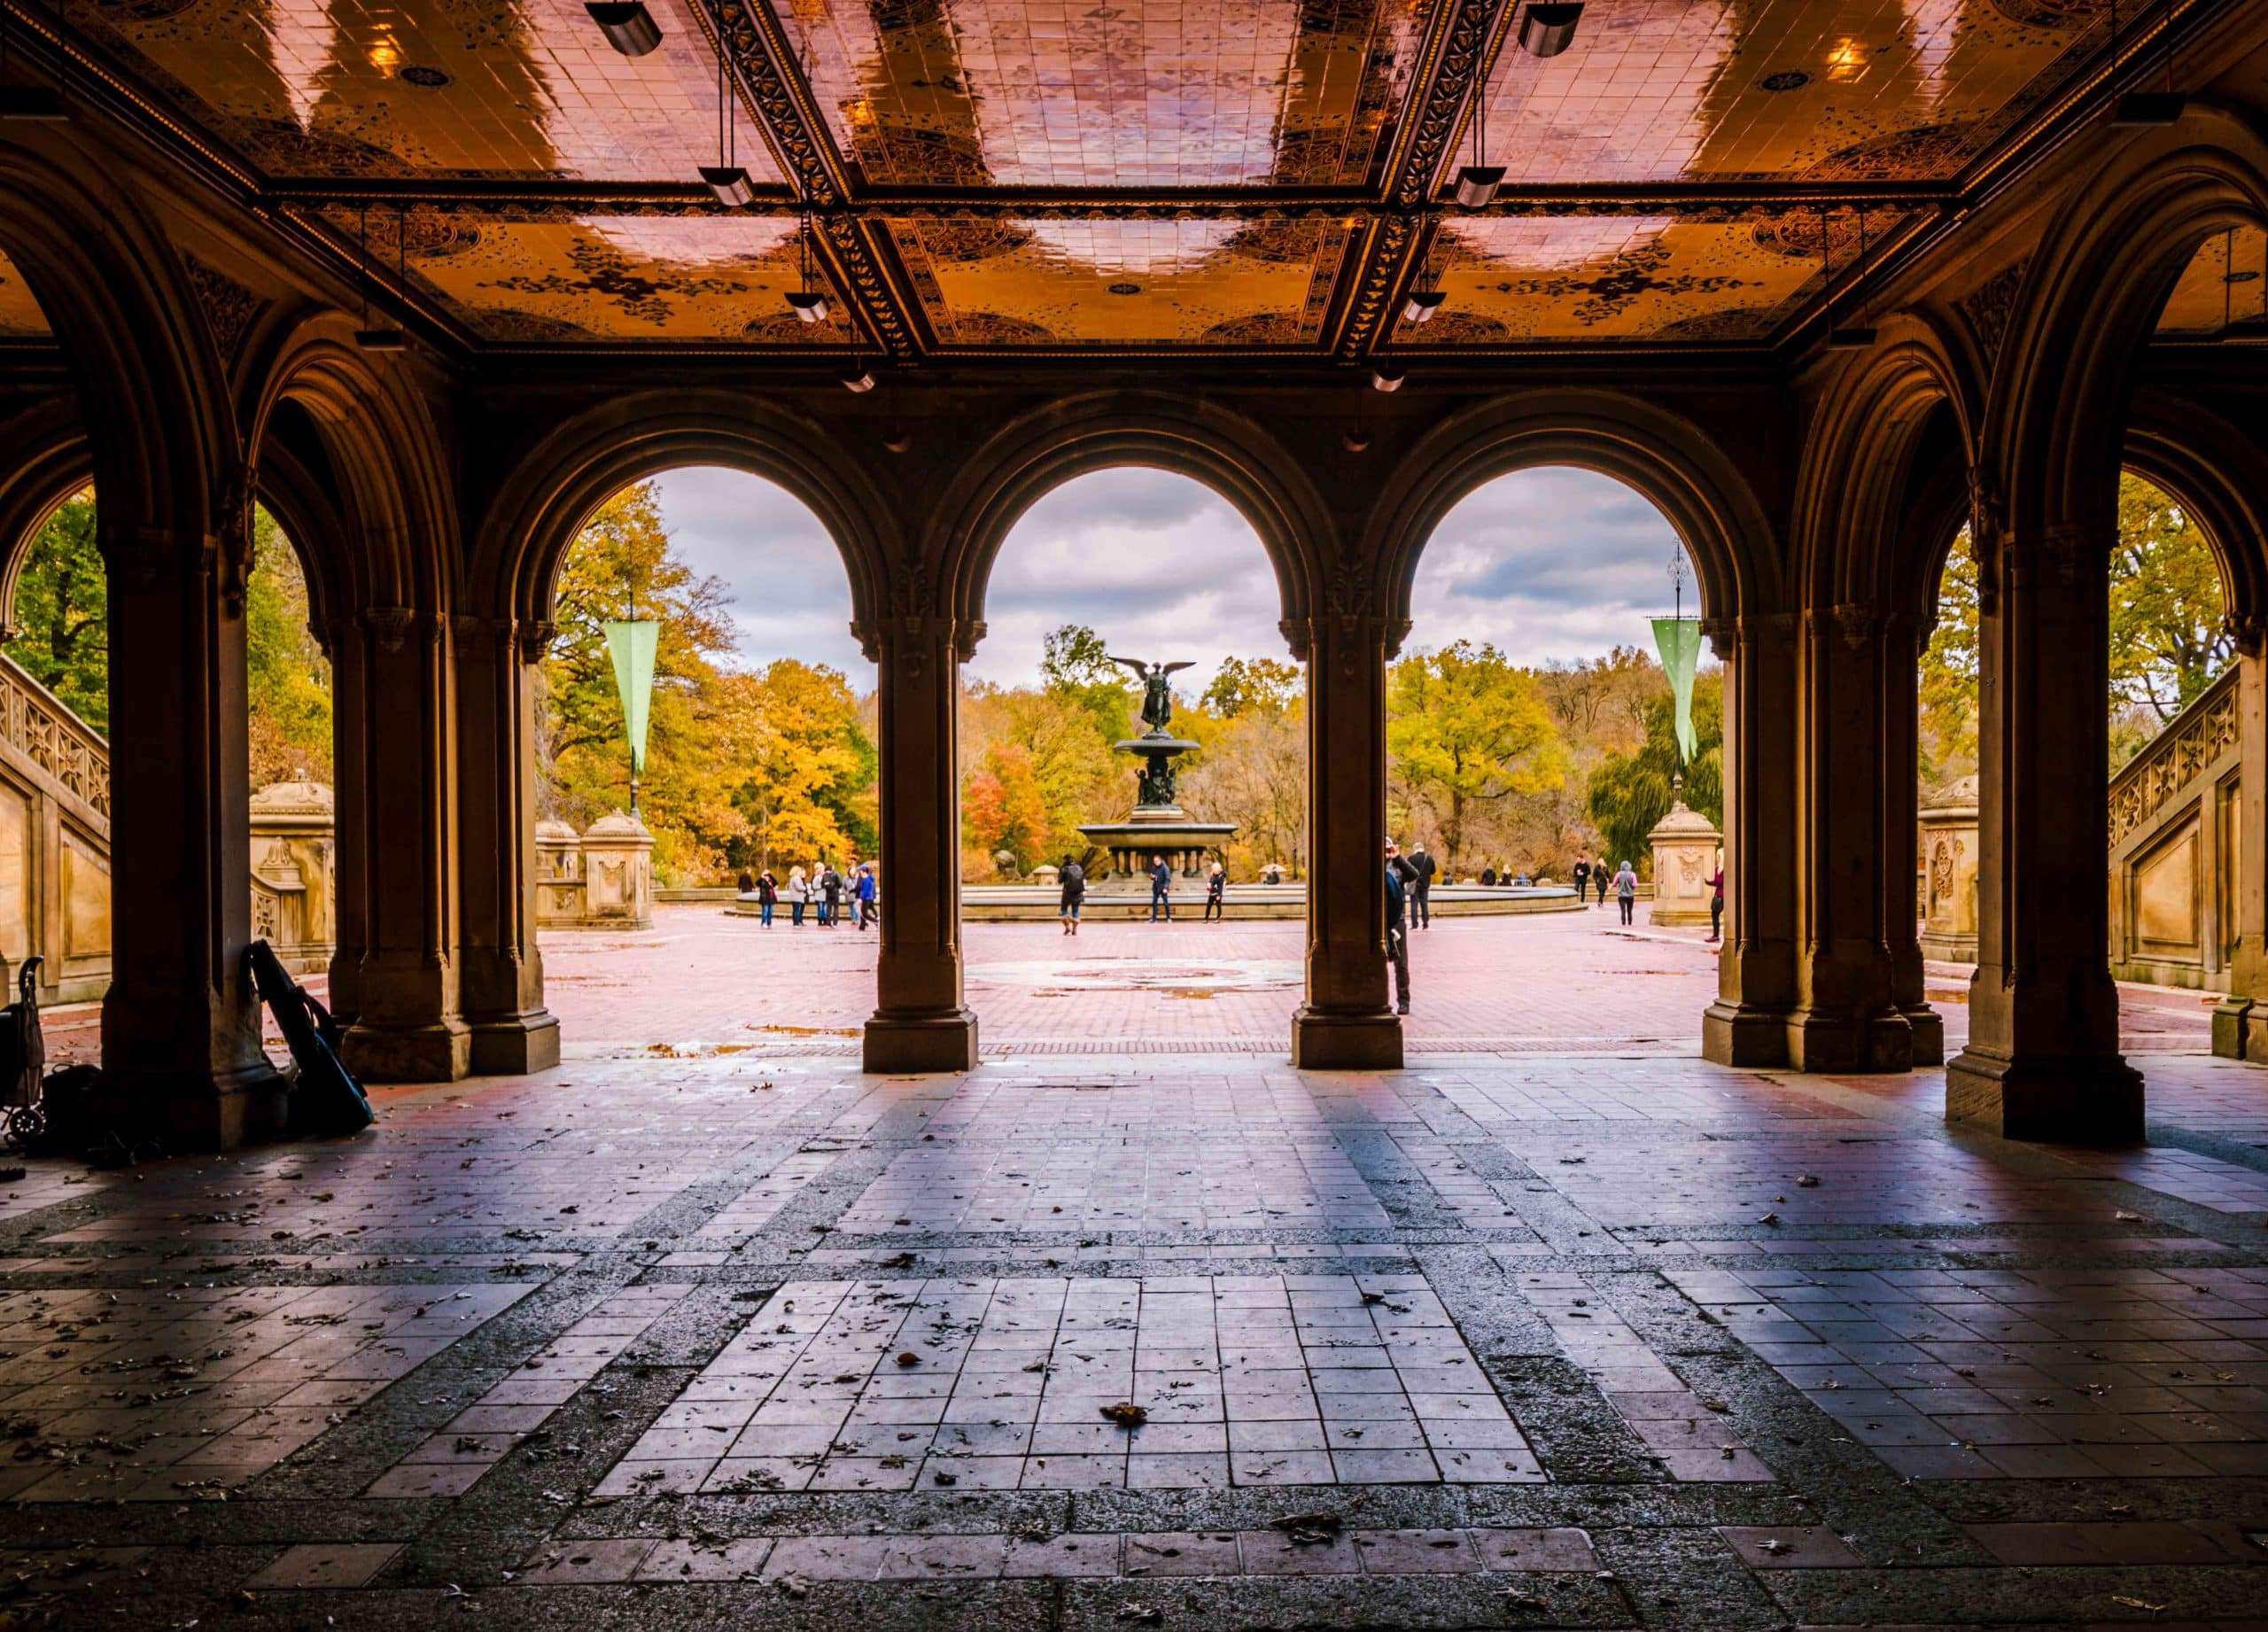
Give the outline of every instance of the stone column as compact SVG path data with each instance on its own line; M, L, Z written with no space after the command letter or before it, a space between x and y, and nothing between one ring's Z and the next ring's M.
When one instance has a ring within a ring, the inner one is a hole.
M354 1020L344 1035L343 1053L349 1069L369 1081L455 1081L470 1069L470 1035L461 1013L456 927L456 731L453 646L445 620L431 613L400 606L365 608L353 634L361 674L358 804L362 831L358 876L340 876L341 893L360 897L364 941L356 979Z
M866 638L877 663L879 743L879 821L882 900L876 1010L865 1027L864 1066L871 1073L966 1071L977 1064L977 1021L964 1001L959 920L959 815L957 740L960 633L951 618L917 613L881 619Z
M329 968L328 1006L340 1028L351 1028L359 1014L361 969L369 934L364 881L369 868L364 776L369 751L364 730L368 710L363 663L363 641L357 619L350 614L329 619L323 644L331 664L335 871L334 944Z
M1796 973L1796 1002L1787 1022L1787 1062L1800 1070L1836 1072L1904 1071L1913 1065L1913 1029L1895 991L1891 918L1896 916L1901 940L1914 939L1912 904L1895 905L1887 879L1899 879L1911 897L1912 824L1893 831L1890 824L1912 799L1892 800L1889 783L1913 781L1913 758L1895 758L1893 746L1912 740L1915 702L1910 636L1893 642L1874 609L1860 604L1807 609L1798 649L1798 840L1795 856L1800 930ZM1891 715L1902 706L1907 727L1894 734Z
M1939 1066L1945 1061L1944 1020L1928 1002L1915 884L1919 789L1919 657L1929 638L1928 630L1907 614L1891 613L1883 622L1882 778L1880 783L1885 848L1881 874L1884 930L1889 949L1891 1001L1906 1019L1909 1035L1909 1065L1915 1068Z
M1795 1002L1796 922L1796 619L1793 614L1765 613L1710 622L1706 629L1724 667L1723 779L1727 919L1720 957L1720 999L1704 1013L1703 1051L1705 1059L1726 1065L1774 1065L1786 1062L1787 1015Z
M245 960L250 936L249 797L245 633L241 593L225 594L213 538L116 525L104 511L99 537L107 571L111 746L113 979L102 1009L104 1090L109 1110L134 1127L156 1131L175 1147L227 1148L283 1131L285 1084L261 1048L259 1008Z
M2222 1057L2268 1063L2268 657L2264 656L2263 630L2256 623L2239 627L2237 729L2241 773L2236 801L2232 904L2237 933L2231 958L2229 994L2215 1011L2212 1022L2212 1053Z
M1308 717L1309 758L1307 996L1293 1017L1293 1061L1301 1069L1398 1069L1403 1063L1402 1030L1391 1005L1385 947L1386 734L1386 666L1390 647L1386 620L1367 610L1311 618L1307 626Z
M1969 1044L1947 1067L1946 1115L2008 1137L2070 1143L2125 1143L2142 1137L2142 1080L2118 1053L2118 997L2108 968L2108 570L2114 538L2109 523L2095 527L2062 526L2020 537L2001 530L1980 558L1979 966L1972 983Z
M540 657L555 630L548 624L466 616L456 618L460 853L459 921L462 1013L470 1033L470 1068L479 1074L524 1074L555 1067L559 1060L558 1024L545 1007L542 968L535 926L535 707Z

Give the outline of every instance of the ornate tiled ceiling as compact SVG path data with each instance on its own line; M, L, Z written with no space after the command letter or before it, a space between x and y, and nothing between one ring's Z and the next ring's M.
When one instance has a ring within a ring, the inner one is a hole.
M1517 43L1525 0L648 0L664 41L638 58L612 51L577 0L63 0L67 21L167 119L341 258L361 262L365 206L373 280L470 344L880 347L896 354L1226 352L1355 360L1386 346L1434 354L1622 345L1758 346L1785 338L1847 284L1862 228L1878 261L2012 154L2109 60L2109 0L1588 0L1570 49L1541 59ZM733 130L758 198L742 211L716 205L695 177L717 152L719 55L730 66ZM794 221L807 207L833 321L798 324L783 299L802 280ZM1495 205L1470 212L1448 201L1457 166L1478 145L1509 178ZM1436 280L1448 302L1422 330L1394 321L1412 276ZM2118 42L2130 65L2153 49L2167 13L2156 5ZM0 0L34 23L47 5ZM2173 27L2202 0L2174 0Z
M2187 337L2210 336L2231 324L2268 321L2268 234L2256 228L2242 228L2208 239L2195 253L2169 299L2157 326L2161 333Z

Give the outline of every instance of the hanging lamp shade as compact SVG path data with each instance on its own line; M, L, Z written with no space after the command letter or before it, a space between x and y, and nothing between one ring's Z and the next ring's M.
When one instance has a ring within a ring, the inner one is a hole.
M1505 167L1475 164L1464 166L1459 171L1455 197L1457 203L1470 208L1483 207L1492 202L1506 175Z
M753 202L754 195L749 174L742 166L699 166L700 178L712 191L720 204L729 207L743 207Z
M1699 649L1700 624L1696 618L1653 618L1652 626L1664 670L1671 686L1674 708L1674 728L1682 764L1690 765L1696 755L1697 738L1692 718L1692 696Z
M641 0L591 0L585 9L614 49L626 57L641 57L653 51L662 42L662 31Z
M1413 325L1421 326L1431 322L1445 302L1445 292L1439 290L1413 291L1407 296L1402 311L1404 320Z
M1564 52L1573 42L1584 6L1579 3L1544 3L1541 0L1527 6L1521 18L1518 33L1519 44L1531 55L1540 58L1550 58Z
M816 324L827 321L828 315L828 303L824 294L816 290L792 291L786 295L787 301L797 318L804 323Z
M1399 362L1382 361L1372 365L1371 377L1372 387L1379 392L1389 393L1398 391L1405 381L1406 370Z
M0 121L22 122L58 122L69 120L69 110L58 88L46 85L12 85L0 88Z

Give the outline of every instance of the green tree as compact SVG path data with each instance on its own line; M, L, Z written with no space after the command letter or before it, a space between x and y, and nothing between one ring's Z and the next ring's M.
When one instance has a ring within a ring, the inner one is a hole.
M1091 626L1065 624L1044 637L1040 677L1043 688L1051 696L1075 702L1091 716L1106 745L1134 734L1135 697L1127 682L1127 673L1107 659L1106 641Z
M9 656L97 732L108 735L106 584L104 565L96 545L96 495L89 487L59 504L31 540L17 587L15 609L16 638L9 644Z
M1610 754L1591 773L1588 796L1588 812L1601 836L1610 866L1626 859L1643 869L1651 863L1648 835L1674 805L1672 782L1679 769L1673 698L1662 696L1649 705L1645 741L1635 752ZM1693 763L1684 767L1682 789L1674 796L1722 828L1723 676L1720 669L1697 675L1692 704L1697 750Z
M1533 676L1511 664L1493 645L1459 641L1433 653L1417 653L1395 662L1389 672L1387 744L1399 778L1412 798L1430 804L1438 820L1445 867L1458 871L1469 816L1476 808L1558 787L1564 782L1567 756Z
M276 520L264 507L255 506L253 516L253 563L245 602L251 785L255 789L285 780L332 781L333 767L332 682L330 663L311 631L308 590L296 553Z
M1920 661L1918 676L1921 776L1925 784L1939 784L1972 772L1977 765L1979 641L1978 571L1969 528L1963 525L1950 551L1938 589L1936 627Z
M2117 533L2110 575L2110 677L2114 699L2148 708L2162 726L2210 686L2233 655L2218 563L2202 529L2169 495L2130 472L2120 478Z
M1254 711L1280 714L1304 697L1305 676L1300 665L1268 657L1247 660L1232 656L1223 662L1200 701L1200 706L1228 720Z

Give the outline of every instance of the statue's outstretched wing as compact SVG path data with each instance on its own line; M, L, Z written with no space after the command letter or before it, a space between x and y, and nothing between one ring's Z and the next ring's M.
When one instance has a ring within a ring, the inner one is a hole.
M1143 661L1125 658L1105 653L1105 661L1131 670L1139 680L1147 680L1151 666Z
M1194 659L1164 664L1158 666L1157 672L1161 674L1169 674L1194 665Z

